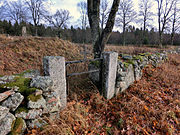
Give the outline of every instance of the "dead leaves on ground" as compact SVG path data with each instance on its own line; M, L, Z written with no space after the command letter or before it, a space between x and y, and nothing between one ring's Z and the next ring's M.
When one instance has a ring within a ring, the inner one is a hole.
M150 66L146 67L143 72L144 72L143 78L138 82L131 86L127 91L108 101L103 98L99 93L84 92L81 96L84 99L79 99L75 101L71 100L68 104L67 109L60 113L61 118L54 123L66 134L75 134L96 135L94 134L103 135L129 135L133 134L138 135L140 134L145 135L176 135L180 134L180 81L180 72L175 73L174 69L178 71L178 64L180 64L180 56L170 56L170 61L169 61L157 68ZM45 129L50 129L51 132L43 131L37 133L39 134L63 134L55 128L53 129L51 125ZM174 66L171 61L171 60L173 60Z

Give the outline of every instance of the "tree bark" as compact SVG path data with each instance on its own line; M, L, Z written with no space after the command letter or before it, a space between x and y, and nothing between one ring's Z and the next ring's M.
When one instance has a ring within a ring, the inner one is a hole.
M113 3L110 14L109 15L108 20L106 26L103 30L101 34L100 29L99 23L100 19L99 15L100 13L100 0L88 0L88 16L91 29L92 36L92 40L93 48L94 58L100 58L102 54L103 50L104 52L105 45L107 42L109 38L113 28L115 21L116 12L118 11L118 7L120 2L120 0L114 0Z

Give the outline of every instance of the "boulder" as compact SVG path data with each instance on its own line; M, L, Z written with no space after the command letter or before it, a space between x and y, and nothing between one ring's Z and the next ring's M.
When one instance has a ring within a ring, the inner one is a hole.
M28 102L28 108L35 109L46 108L46 103L45 99L41 96L40 100L39 98L36 102L34 102L30 100Z
M51 78L47 76L38 76L35 78L33 78L30 84L31 87L33 87L41 89L44 91L48 91L48 88L52 86L53 86L53 82Z
M30 109L32 110L28 110L28 112L23 111L21 112L16 113L15 116L18 117L25 119L34 119L39 118L42 114L42 109Z
M8 114L9 110L8 108L1 106L0 107L0 120L1 120Z
M9 113L8 113L5 118L4 117L1 121L0 119L0 135L5 135L9 133L11 131L12 125L16 118L15 118L13 114Z
M17 108L22 102L24 98L24 96L19 93L16 93L12 95L6 100L2 103L2 106L6 106L8 108L12 111L15 111Z
M33 120L27 120L27 124L28 128L32 129L35 128L42 128L40 127L44 126L48 124L46 121L41 118Z
M34 78L38 76L40 76L40 71L38 70L31 70L29 71L25 71L23 77L28 78Z
M26 130L27 127L26 124L25 120L21 118L17 118L14 123L12 127L12 129L11 134L14 135L23 135L25 130Z
M13 95L15 92L12 90L7 91L2 93L0 93L0 102L1 102L7 98L11 95Z

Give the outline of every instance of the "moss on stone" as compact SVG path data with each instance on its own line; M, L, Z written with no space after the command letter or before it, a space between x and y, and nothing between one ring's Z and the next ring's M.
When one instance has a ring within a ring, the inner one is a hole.
M146 53L139 53L139 56L146 56Z
M28 113L28 109L24 107L19 107L15 112L15 113L19 113L24 112Z
M135 62L133 60L129 60L129 61L126 62L133 65L135 65Z
M140 60L142 63L143 59L143 56L139 55L132 57L137 60Z
M125 68L128 68L130 64L131 63L123 62Z
M36 88L31 88L29 87L31 80L30 78L26 78L18 76L14 78L14 81L4 84L0 85L0 88L8 87L12 87L16 86L20 88L19 89L18 91L22 94L26 96L34 92L35 92Z
M11 131L10 135L18 135L22 133L23 126L24 122L23 124L23 119L21 118L17 118L13 123L12 127L12 131Z
M43 97L40 95L35 96L34 94L30 94L27 98L29 98L27 99L33 102L36 102Z
M96 66L94 67L100 68L100 61L91 61L90 64Z
M31 73L33 71L29 70L25 70L25 71L19 74L16 74L16 76L22 77L27 73Z

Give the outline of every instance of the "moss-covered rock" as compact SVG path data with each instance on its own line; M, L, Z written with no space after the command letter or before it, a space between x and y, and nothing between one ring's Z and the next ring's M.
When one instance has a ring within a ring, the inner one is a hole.
M140 60L142 63L143 59L143 56L139 55L135 56L134 55L133 59L138 60Z
M26 125L25 121L21 118L17 118L13 123L12 125L12 129L10 135L18 135L23 134L23 133L25 130L27 126Z
M130 64L131 63L126 62L123 62L125 68L128 68Z
M42 96L40 95L35 96L34 94L30 94L27 98L29 100L33 102L37 102L38 100L42 98Z
M96 68L100 68L100 61L96 60L98 61L92 61L91 60L90 65L94 65Z
M23 77L25 74L30 73L33 71L31 70L25 70L24 72L17 74L16 75L16 76Z
M1 88L9 87L12 88L16 86L17 87L19 87L18 92L22 93L21 94L26 96L36 91L36 88L31 88L29 87L31 80L30 78L26 78L18 76L14 78L14 81L4 84L1 84L0 87Z
M14 112L16 113L19 113L24 112L28 113L28 109L25 107L21 107L17 108L18 109Z

